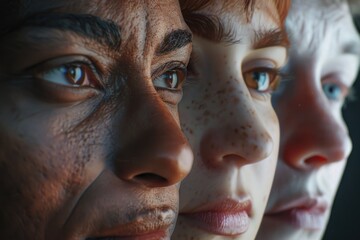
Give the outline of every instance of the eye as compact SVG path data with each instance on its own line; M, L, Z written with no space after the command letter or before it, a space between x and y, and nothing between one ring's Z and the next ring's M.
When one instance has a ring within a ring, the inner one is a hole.
M341 87L334 83L326 83L322 85L323 90L327 98L331 100L338 101L336 100L341 100L342 96L342 91Z
M153 83L156 88L166 89L173 90L179 90L181 87L186 77L186 70L184 69L173 69L175 70L170 70L164 73L158 77L157 76L153 82Z
M66 64L56 67L51 68L51 69L39 72L36 74L37 78L61 85L75 87L83 87L87 86L92 87L96 84L94 72L89 65L82 63L69 63L71 64Z
M270 92L276 89L277 86L279 82L279 77L278 70L274 69L256 69L244 73L244 80L246 84L249 88L253 89L259 92Z

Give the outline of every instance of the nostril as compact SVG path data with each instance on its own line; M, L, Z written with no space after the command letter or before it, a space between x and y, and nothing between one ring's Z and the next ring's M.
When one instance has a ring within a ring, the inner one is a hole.
M313 156L309 158L305 159L304 163L307 165L312 166L310 167L314 167L316 168L321 166L327 163L328 161L325 157L318 155L314 156Z
M234 164L238 166L240 166L244 164L244 160L241 156L234 154L228 154L223 157L223 161L225 161L225 162Z
M167 179L158 175L151 173L145 173L137 175L133 178L134 180L143 184L147 186L154 187L161 187L167 185L168 183Z

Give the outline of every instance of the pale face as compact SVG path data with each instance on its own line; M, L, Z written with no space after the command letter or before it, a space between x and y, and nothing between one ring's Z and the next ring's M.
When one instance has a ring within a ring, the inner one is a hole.
M333 202L347 159L352 147L345 123L342 118L341 109L351 86L355 80L359 62L359 37L354 27L348 8L345 4L328 6L320 1L318 6L311 0L304 2L299 0L293 2L293 9L289 14L287 25L291 40L291 47L289 61L283 72L289 76L284 79L278 93L274 95L274 106L279 118L281 129L281 138L279 158L273 186L262 224L257 239L283 240L300 239L321 239L327 224Z
M181 98L181 87L191 50L191 34L183 20L177 1L89 1L70 1L60 0L48 1L36 0L28 8L15 11L25 15L13 16L13 23L20 19L21 25L0 38L0 174L1 238L18 240L27 239L81 240L108 239L169 239L174 226L178 209L178 183L189 173L192 162L192 152L180 129L177 111L177 105Z
M255 39L254 32L268 33L279 27L267 13L257 10L249 23L237 12L223 12L217 3L202 10L203 15L216 14L226 27L234 31L233 38L242 39L238 43L218 42L199 36L195 32L193 52L188 79L188 84L184 89L184 96L179 108L182 127L191 144L196 159L191 173L182 183L180 190L180 214L172 239L202 239L206 240L223 239L253 239L258 229L265 207L271 186L277 158L279 135L278 121L271 105L271 91L278 80L274 71L284 65L286 58L286 48L277 43L270 41L263 45L255 47L260 39Z

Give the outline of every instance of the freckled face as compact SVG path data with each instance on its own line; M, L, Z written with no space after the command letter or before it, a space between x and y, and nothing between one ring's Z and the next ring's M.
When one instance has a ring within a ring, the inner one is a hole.
M174 225L178 206L178 184L190 170L192 162L192 154L185 138L181 133L178 122L177 106L182 94L182 83L191 49L191 35L183 21L177 1L103 1L48 1L36 0L26 8L16 11L25 15L14 16L13 22L20 20L21 26L1 37L0 62L0 202L2 209L0 216L0 239L64 239L79 240L142 235L142 239L169 239Z
M279 92L274 95L274 107L278 115L282 131L281 136L279 158L272 190L261 227L258 234L258 239L284 240L295 239L321 239L326 227L333 201L349 154L351 150L351 141L341 114L341 109L351 86L355 80L359 62L358 50L360 45L359 37L353 24L349 10L345 4L328 6L326 1L299 1L292 1L293 7L289 14L287 25L288 32L292 35L289 62L284 70L286 75L290 76L290 80L284 80L283 85L279 87Z
M233 44L223 42L217 43L195 34L192 59L189 65L188 84L184 89L184 96L179 108L181 124L194 152L195 160L193 168L189 176L183 182L180 189L180 214L172 239L253 239L259 226L267 200L276 164L279 136L278 120L271 105L271 90L275 80L273 70L280 67L285 63L286 51L284 47L274 46L254 49L254 32L270 30L278 27L267 13L256 9L252 20L248 22L239 17L239 13L217 11L222 7L215 4L203 10L202 14L214 14L227 24L235 29L235 34L242 42ZM271 79L268 86L261 76Z

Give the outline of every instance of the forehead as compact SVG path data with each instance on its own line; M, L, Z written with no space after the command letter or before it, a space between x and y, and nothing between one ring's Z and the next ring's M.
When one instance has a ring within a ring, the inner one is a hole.
M54 12L67 13L89 14L97 16L104 19L113 21L121 27L123 38L127 35L132 35L130 31L137 31L142 28L146 28L148 32L155 28L154 32L156 32L160 29L177 28L185 28L186 26L182 19L178 3L176 0L158 1L128 0L79 0L75 1L69 0L17 0L18 4L8 4L13 8L18 8L17 20L20 21L25 18L42 13Z
M287 29L291 39L292 50L302 54L321 55L331 55L335 56L344 52L350 51L356 54L360 48L360 39L353 23L352 18L346 3L331 3L327 0L320 1L294 1L286 23ZM332 48L332 52L328 50Z

